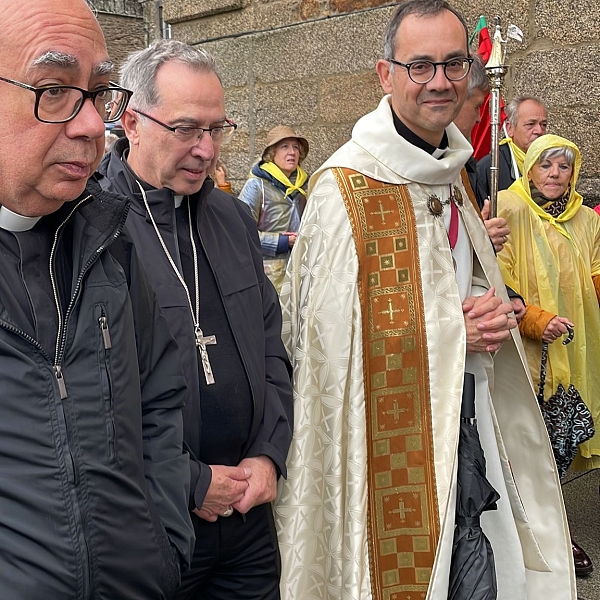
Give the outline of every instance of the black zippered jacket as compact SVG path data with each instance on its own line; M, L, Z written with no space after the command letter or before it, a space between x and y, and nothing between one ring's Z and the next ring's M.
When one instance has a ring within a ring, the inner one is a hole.
M69 302L63 306L56 355L50 355L34 338L22 330L0 297L0 599L7 600L155 600L170 598L179 581L180 568L189 562L193 545L193 531L187 508L189 468L187 455L182 452L182 410L185 388L176 346L134 253L119 251L123 266L109 251L120 244L119 235L127 215L127 200L104 192L91 180L85 194L59 229L53 261L69 260L73 281L56 283L68 290ZM14 279L20 275L4 270L0 277Z
M293 412L290 363L281 339L281 309L276 291L264 273L261 249L255 222L245 204L214 186L208 178L192 200L198 203L196 226L205 252L214 274L227 317L249 381L253 404L253 418L248 439L241 458L267 455L274 463L279 475L287 475L285 463L292 436ZM142 200L140 191L127 175L121 156L127 146L127 139L118 141L99 167L99 181L103 189L110 189L129 198L132 204L124 234L134 244L179 348L189 395L184 411L185 441L190 451L191 487L190 508L201 507L211 480L211 468L197 459L202 441L199 378L205 376L199 369L193 323L186 294L175 275L159 242ZM178 257L173 196L168 188L152 192L151 210L171 255Z

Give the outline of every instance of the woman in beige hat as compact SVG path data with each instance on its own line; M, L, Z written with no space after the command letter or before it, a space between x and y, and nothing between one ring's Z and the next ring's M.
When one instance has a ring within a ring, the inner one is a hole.
M282 283L288 258L295 242L301 217L306 204L306 189L308 177L300 165L310 149L306 139L297 135L291 127L281 125L272 129L267 136L266 145L260 161L252 167L250 177L241 191L239 198L249 206L256 221L260 235L265 273L273 283L279 293Z

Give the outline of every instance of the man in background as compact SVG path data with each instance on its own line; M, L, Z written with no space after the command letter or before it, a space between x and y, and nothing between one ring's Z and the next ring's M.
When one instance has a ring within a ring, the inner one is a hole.
M505 125L507 137L500 142L499 155L498 191L506 189L517 179L521 177L524 158L528 148L534 140L546 133L548 120L546 108L540 99L530 96L520 96L512 100L506 107L506 121ZM480 206L489 197L490 185L490 175L491 153L479 160L477 167L477 187L475 191Z

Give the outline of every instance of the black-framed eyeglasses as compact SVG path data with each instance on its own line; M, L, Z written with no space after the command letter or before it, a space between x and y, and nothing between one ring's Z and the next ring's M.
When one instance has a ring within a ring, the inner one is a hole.
M118 121L127 107L132 92L121 87L111 82L110 85L91 91L86 90L73 86L52 85L40 87L36 87L0 76L0 80L19 87L34 92L36 97L34 109L34 114L37 120L46 123L65 123L76 117L86 100L90 99L95 108L105 123L110 123Z
M147 114L137 109L131 109L135 112L143 116L160 125L171 132L180 140L184 142L195 140L200 141L205 132L209 134L211 138L214 142L221 142L230 138L237 128L237 124L229 119L225 119L225 123L221 125L208 128L194 127L186 125L170 126Z
M444 74L449 81L459 81L465 78L469 72L474 59L469 57L457 57L444 61L436 62L424 60L419 60L408 63L404 63L391 58L385 59L389 62L406 68L410 79L415 83L420 84L424 84L428 83L435 77L438 66L443 66Z

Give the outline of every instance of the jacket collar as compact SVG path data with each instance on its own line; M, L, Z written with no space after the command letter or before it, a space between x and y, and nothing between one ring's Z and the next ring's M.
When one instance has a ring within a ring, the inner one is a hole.
M101 246L108 247L122 231L129 209L129 200L124 196L102 189L96 173L88 182L84 194L76 201L85 200L72 216L78 215L86 222L88 233L88 247L95 249Z

